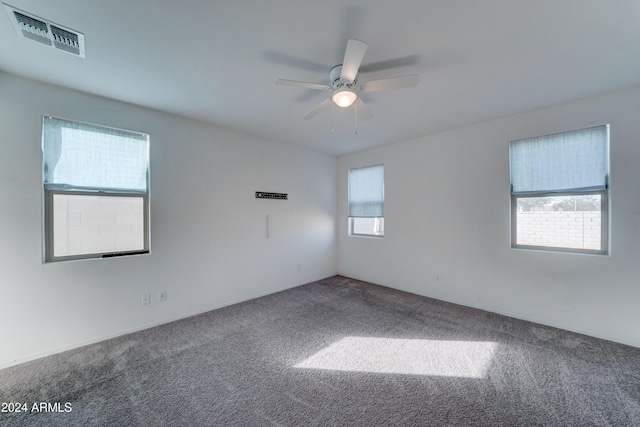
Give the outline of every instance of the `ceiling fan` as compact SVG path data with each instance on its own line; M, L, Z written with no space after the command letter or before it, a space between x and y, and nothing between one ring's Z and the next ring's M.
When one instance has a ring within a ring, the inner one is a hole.
M333 103L339 107L344 108L354 107L358 116L364 120L370 120L374 116L358 94L394 89L417 86L420 76L417 74L360 82L356 78L368 45L362 41L351 39L347 42L343 63L330 69L329 74L330 85L283 79L277 80L276 84L330 92L332 94L307 114L303 119L310 119Z

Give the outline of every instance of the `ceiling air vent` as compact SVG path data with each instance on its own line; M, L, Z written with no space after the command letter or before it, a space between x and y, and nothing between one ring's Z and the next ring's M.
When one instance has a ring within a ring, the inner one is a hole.
M4 5L17 32L21 36L30 39L83 58L85 57L84 40L84 35L76 31L61 26L15 8L9 5L5 4Z

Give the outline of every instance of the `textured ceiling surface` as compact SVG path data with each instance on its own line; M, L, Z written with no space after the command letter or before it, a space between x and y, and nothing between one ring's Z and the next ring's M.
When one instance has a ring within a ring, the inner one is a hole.
M5 0L9 5L85 34L86 56L84 60L18 36L4 10L0 14L0 70L42 81L191 118L336 155L409 139L461 126L633 86L640 84L640 2L636 0L428 0L295 1L291 0L188 0L171 2L163 0ZM420 74L418 87L364 94L360 96L375 116L371 121L357 120L352 109L328 108L309 121L301 118L324 100L325 92L274 85L279 78L327 84L329 68L342 62L346 43L352 37L369 45L357 80L362 81L409 74Z

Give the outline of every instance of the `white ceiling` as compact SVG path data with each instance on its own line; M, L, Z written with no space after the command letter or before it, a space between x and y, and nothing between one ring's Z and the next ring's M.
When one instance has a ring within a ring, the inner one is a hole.
M91 93L338 155L469 124L640 84L640 0L314 0L3 0L15 7L85 34L86 60L17 36L6 12L0 11L0 70ZM353 110L327 109L310 121L301 118L323 100L323 92L274 85L278 78L328 84L328 69L342 62L346 41L353 37L369 44L359 76L360 81L416 73L421 74L418 87L361 95L375 116L370 122L358 122L356 135Z

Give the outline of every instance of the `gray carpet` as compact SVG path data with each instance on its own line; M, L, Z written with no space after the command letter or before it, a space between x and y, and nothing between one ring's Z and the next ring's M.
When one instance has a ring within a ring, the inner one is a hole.
M286 291L16 366L0 371L0 402L23 402L28 404L28 413L0 413L0 426L374 426L640 426L640 349L413 295L338 276ZM32 412L34 401L52 404L47 409L61 412Z

